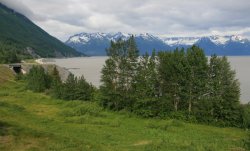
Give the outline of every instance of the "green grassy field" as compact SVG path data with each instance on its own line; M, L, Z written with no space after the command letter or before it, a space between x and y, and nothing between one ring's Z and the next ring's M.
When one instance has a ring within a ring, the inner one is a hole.
M13 73L7 66L1 65L0 66L0 86L9 81L13 81L14 77Z
M22 151L26 150L33 151L42 150L46 151L50 150L67 151L83 151L90 150L103 151L116 151L137 150L154 151L158 150L167 151L179 151L183 150L198 151L244 151L244 140L248 134L244 130L235 128L221 128L203 125L191 124L175 120L145 119L140 118L125 112L113 112L104 110L94 102L70 101L55 100L44 94L36 93L26 90L24 84L20 82L9 81L0 85L0 151L14 151L12 150ZM13 78L9 76L4 79Z

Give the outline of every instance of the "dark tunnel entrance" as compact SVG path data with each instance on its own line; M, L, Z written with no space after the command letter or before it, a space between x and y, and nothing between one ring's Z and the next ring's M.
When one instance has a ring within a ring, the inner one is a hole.
M12 68L13 71L17 74L21 73L22 69L21 65L15 64L17 65L13 64L8 66L11 68Z

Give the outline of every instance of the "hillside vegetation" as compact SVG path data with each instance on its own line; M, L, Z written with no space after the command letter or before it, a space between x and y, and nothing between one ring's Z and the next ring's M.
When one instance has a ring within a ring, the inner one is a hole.
M0 3L0 21L1 19L0 26L0 56L3 51L12 51L22 57L25 56L31 55L35 56L38 55L42 57L49 57L76 56L81 55L73 49L65 45L60 41L50 35L33 23L27 18L21 14L18 13L13 10L8 8Z
M127 41L119 40L116 42L111 42L111 46L106 50L109 57L105 62L101 72L101 84L100 88L101 96L100 102L105 108L117 111L126 110L137 114L143 117L157 118L166 118L166 117L193 122L197 122L209 125L213 124L219 126L249 127L249 120L245 117L250 116L250 113L244 111L240 102L240 85L235 75L235 71L231 69L230 63L228 62L227 57L219 57L213 54L208 61L203 49L195 45L186 49L176 49L172 51L166 52L161 51L157 53L154 50L151 55L147 54L139 57L139 51L134 37L132 36Z
M71 74L65 82L63 83L55 66L51 72L47 71L41 66L33 66L26 76L18 75L15 77L13 72L6 66L0 66L0 75L1 79L0 92L0 151L7 151L18 150L16 151L28 150L45 151L50 150L57 151L73 151L77 150L110 151L140 150L149 151L240 151L246 151L250 149L250 137L247 131L243 130L250 127L250 110L249 105L239 106L240 116L236 118L234 117L239 113L227 114L225 121L233 116L233 124L226 124L214 123L220 127L208 126L211 122L204 122L193 119L199 116L199 119L208 119L208 115L200 114L206 111L205 109L198 110L190 110L190 112L179 112L179 110L188 108L177 105L173 106L176 101L175 97L171 98L165 97L157 99L165 94L172 94L166 90L177 90L169 85L165 85L161 95L153 95L155 91L154 86L156 81L152 80L155 74L154 71L156 64L152 61L157 57L145 55L139 63L139 68L135 68L136 64L136 55L131 54L131 51L136 51L133 39L127 42L113 43L108 52L113 53L118 49L125 44L129 46L124 49L129 48L129 63L127 57L123 57L119 58L114 55L106 61L106 65L102 71L103 75L102 80L105 84L99 90L91 86L83 77L77 78ZM177 56L181 52L177 51L164 53L168 58L163 62L158 62L165 67L170 67L173 56ZM141 92L132 96L134 87L127 89L131 75L136 75L136 92ZM193 46L188 52L198 51L200 55L193 55L205 60L203 65L207 65L202 52L198 47ZM113 63L122 58L123 60L118 72L109 72L118 68L110 68ZM110 78L119 76L117 89L113 89L116 83L110 83ZM174 76L170 74L162 79L169 82L174 80L167 79ZM238 106L238 95L231 95L232 100L235 100ZM228 113L234 112L234 108L225 108L226 106L222 104ZM167 73L176 73L170 68L164 68ZM226 97L226 102L233 107L237 107ZM223 61L214 56L214 63ZM175 101L168 104L159 104L163 101ZM134 103L136 108L129 110L129 104L133 107ZM215 101L216 105L221 105L216 101L225 99L220 98ZM199 103L199 106L206 107L206 104ZM171 112L158 113L170 109ZM235 80L226 72L222 72L230 76L229 79ZM230 126L242 127L242 129L229 127ZM222 84L221 90L227 90ZM109 73L120 73L113 76ZM138 69L137 75L132 73ZM178 117L188 116L188 119ZM238 89L236 86L229 90ZM202 87L198 90L207 90ZM197 96L196 92L191 96ZM210 102L208 98L204 102ZM198 124L199 123L206 123L206 125ZM179 92L175 94L186 94ZM197 113L192 116L193 111ZM135 102L128 102L129 99ZM127 85L124 85L124 79ZM151 113L157 113L156 116ZM199 85L192 81L193 84ZM111 107L119 107L116 109ZM165 75L161 73L158 75ZM234 121L241 121L237 123ZM220 109L218 111L224 111Z
M14 79L14 77L13 73L8 67L4 65L0 65L0 84L3 84L9 81Z
M244 130L235 128L221 128L195 124L190 124L176 120L166 119L143 119L124 111L116 112L106 111L97 104L93 102L77 101L66 101L54 99L42 93L34 93L26 89L24 82L10 82L0 85L0 150L4 151L17 150L39 150L43 151L52 150L64 151L87 150L95 150L99 151L106 150L117 150L121 151L126 150L144 150L148 151L157 150L174 150L178 151L185 150L200 150L233 151L246 150L244 144L247 134ZM0 72L0 77L4 77L3 72Z

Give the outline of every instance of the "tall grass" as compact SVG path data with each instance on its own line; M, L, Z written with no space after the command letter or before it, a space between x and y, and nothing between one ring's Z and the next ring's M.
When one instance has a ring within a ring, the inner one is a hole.
M143 119L124 112L113 112L105 110L94 102L68 101L57 100L45 95L41 93L34 93L26 90L21 82L9 83L0 86L0 151L23 150L34 150L45 151L49 150L62 151L88 150L92 151L113 151L117 150L122 151L133 150L144 151L142 150L151 151L157 150L168 151L166 150L174 151L199 150L226 151L247 150L247 134L244 130L235 128L221 128L203 125L193 124L187 123L177 120Z

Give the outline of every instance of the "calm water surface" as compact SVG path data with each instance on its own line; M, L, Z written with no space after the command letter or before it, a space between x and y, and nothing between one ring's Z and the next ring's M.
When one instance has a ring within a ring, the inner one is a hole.
M104 64L107 57L80 57L76 58L57 59L53 59L53 61L47 63L52 63L58 65L67 69L75 75L78 76L84 75L87 81L91 82L94 85L98 87L100 84L101 70ZM250 56L244 57L235 56L231 56L227 58L229 60L232 67L236 72L236 76L239 80L241 85L241 103L245 103L250 101Z

